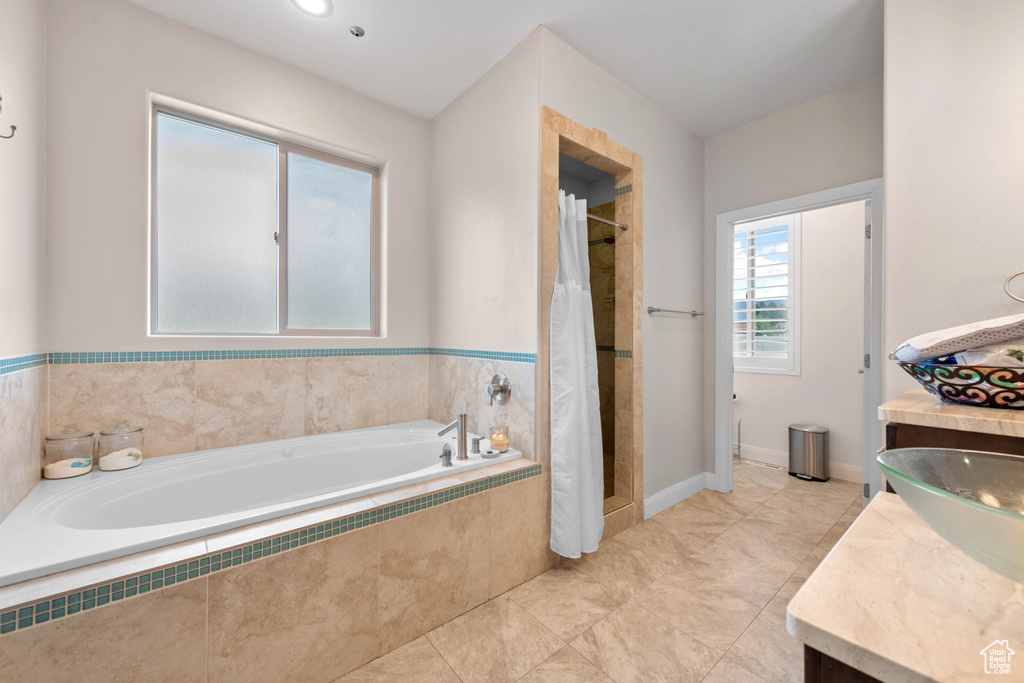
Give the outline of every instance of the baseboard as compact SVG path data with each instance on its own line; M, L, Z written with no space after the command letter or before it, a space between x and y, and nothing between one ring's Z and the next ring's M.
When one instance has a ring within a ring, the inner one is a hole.
M774 465L788 469L789 465L788 453L754 446L742 445L742 458ZM831 476L841 480L862 483L863 467L838 463L831 461L829 467Z
M743 444L741 451L741 458L746 459L753 460L786 468L789 466L789 460L787 452L780 451Z
M688 479L671 486L644 499L644 518L648 519L708 487L713 475L709 473L703 472Z
M841 480L853 482L859 484L863 482L863 467L848 465L840 463L830 462L829 464L830 476L834 477Z

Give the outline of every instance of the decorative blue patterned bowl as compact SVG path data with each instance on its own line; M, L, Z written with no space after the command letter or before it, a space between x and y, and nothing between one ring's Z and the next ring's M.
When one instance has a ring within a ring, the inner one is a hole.
M1024 409L1024 368L964 365L920 364L899 361L899 366L912 376L928 391L944 401L967 405L992 408Z

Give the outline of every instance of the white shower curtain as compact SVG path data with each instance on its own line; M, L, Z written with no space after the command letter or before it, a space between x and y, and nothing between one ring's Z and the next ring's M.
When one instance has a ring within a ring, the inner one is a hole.
M552 512L551 517L551 549L563 557L577 558L584 552L596 552L603 530L603 467L596 345L590 284L586 201L560 191L559 201L559 260L551 307L550 343Z

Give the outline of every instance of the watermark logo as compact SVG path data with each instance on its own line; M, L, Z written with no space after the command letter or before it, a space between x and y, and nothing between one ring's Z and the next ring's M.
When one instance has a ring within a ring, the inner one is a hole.
M1011 658L1015 653L1009 646L1008 640L996 640L980 651L980 653L984 659L984 674L1011 674Z

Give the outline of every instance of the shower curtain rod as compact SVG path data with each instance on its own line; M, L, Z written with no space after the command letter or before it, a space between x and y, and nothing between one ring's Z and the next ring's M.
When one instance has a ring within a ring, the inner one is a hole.
M617 223L594 215L589 213L585 214L589 220L590 219L603 223L617 227L623 230L627 230L628 226L624 224Z

